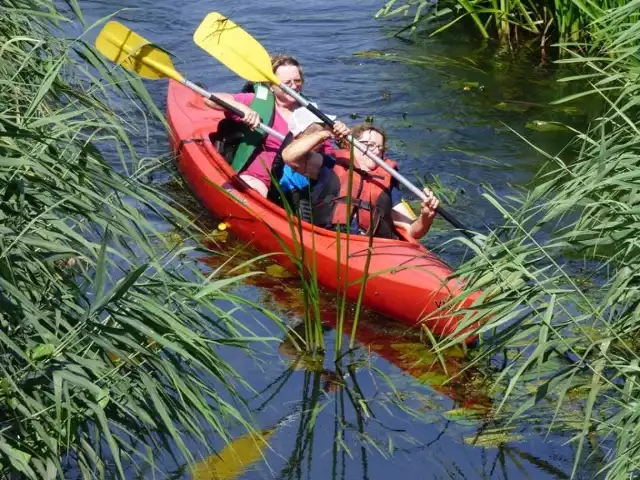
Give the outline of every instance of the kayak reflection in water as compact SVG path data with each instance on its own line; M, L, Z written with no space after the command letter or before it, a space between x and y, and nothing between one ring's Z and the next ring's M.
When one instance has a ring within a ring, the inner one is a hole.
M414 238L418 239L425 235L429 229L435 216L439 202L431 190L425 187L424 191L426 198L422 203L420 214L416 218L402 202L396 180L386 171L363 153L354 148L352 153L351 149L343 149L335 152L336 162L333 168L323 168L319 176L319 180L312 194L312 212L314 223L322 227L344 231L349 230L353 233L394 239L396 227L404 229ZM352 128L352 135L368 148L366 150L383 158L386 148L386 134L378 127L370 123L362 123ZM283 149L282 156L285 163L294 164L314 147L301 139L296 139ZM353 160L353 178L349 203L349 164ZM385 159L386 164L397 170L398 166L393 160Z

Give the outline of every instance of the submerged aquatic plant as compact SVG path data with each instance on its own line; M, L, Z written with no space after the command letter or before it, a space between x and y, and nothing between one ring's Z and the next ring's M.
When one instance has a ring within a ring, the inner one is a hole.
M163 469L154 459L159 451L170 449L175 457L192 461L192 445L206 443L211 434L226 438L225 421L229 418L246 426L236 388L246 383L221 357L221 348L246 348L256 337L215 302L217 298L240 302L223 291L234 279L203 278L190 253L201 247L191 239L191 220L142 180L155 166L140 159L129 136L130 125L144 124L160 112L151 104L138 101L150 99L141 83L105 62L82 37L69 41L58 36L58 26L84 20L76 0L69 0L67 12L55 1L5 0L0 11L0 195L0 358L0 461L2 477L17 473L29 478L80 476L86 478L123 477ZM135 114L148 116L131 123L121 107L135 101ZM166 225L174 226L178 240L160 230Z
M576 136L580 151L578 158L569 163L556 156L547 156L549 164L542 169L536 187L514 207L505 207L501 200L487 194L486 198L504 215L506 223L484 250L476 249L476 257L461 267L458 274L470 280L472 288L485 287L485 295L492 300L482 308L486 321L483 331L487 333L483 347L475 359L476 364L488 359L501 359L500 379L506 382L501 408L508 404L517 385L535 380L536 387L513 415L514 419L544 399L555 404L554 422L561 420L556 414L569 399L578 395L585 400L577 434L572 438L577 448L573 474L577 473L586 453L601 458L601 470L610 478L631 478L640 468L640 389L638 385L640 309L640 154L640 124L637 105L640 101L640 88L638 81L640 29L635 21L640 2L636 0L609 12L599 23L598 38L607 39L585 57L572 52L566 61L583 64L588 73L565 80L589 80L590 89L559 102L587 95L604 99L604 110L587 131Z

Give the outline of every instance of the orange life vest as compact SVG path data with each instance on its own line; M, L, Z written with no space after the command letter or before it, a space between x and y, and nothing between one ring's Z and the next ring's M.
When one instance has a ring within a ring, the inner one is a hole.
M340 189L335 199L335 206L331 224L351 225L352 218L357 214L357 220L360 230L369 234L373 226L373 235L388 237L393 236L393 230L391 218L391 189L394 179L385 169L376 165L374 169L367 171L361 170L356 161L354 169L351 192L351 211L347 212L347 201L348 197L350 150L340 150L335 153L336 161L334 172L339 179ZM385 159L385 163L397 170L397 165L393 160Z

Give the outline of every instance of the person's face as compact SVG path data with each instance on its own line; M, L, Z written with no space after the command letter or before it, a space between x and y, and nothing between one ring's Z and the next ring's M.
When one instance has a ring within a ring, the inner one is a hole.
M385 150L385 141L383 136L379 132L372 130L366 130L359 136L358 140L366 147L368 151L383 159ZM357 161L362 162L371 167L375 165L375 162L369 158L363 153L356 149L354 155L357 155Z
M280 81L280 83L285 85L297 92L302 91L303 80L298 67L291 65L282 65L276 69L275 73ZM291 97L282 90L278 86L274 86L273 89L274 94L280 105L282 105L288 108L295 108L297 104L296 100Z

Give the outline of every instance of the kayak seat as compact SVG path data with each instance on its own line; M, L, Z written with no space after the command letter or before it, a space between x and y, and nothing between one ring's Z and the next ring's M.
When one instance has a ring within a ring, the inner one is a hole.
M231 164L233 160L236 151L243 137L243 133L238 127L238 123L230 119L225 118L219 122L217 130L209 135L209 138L212 144L228 163Z

